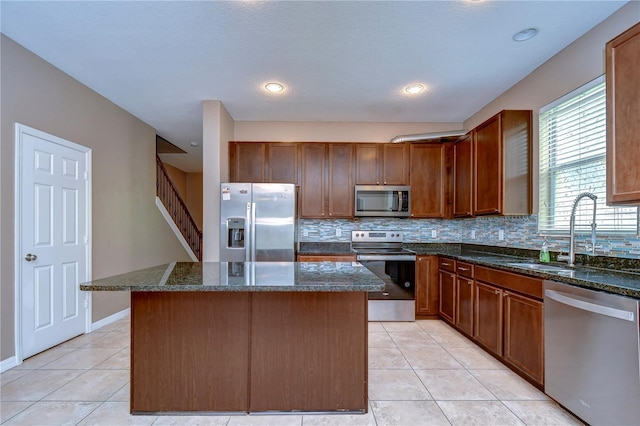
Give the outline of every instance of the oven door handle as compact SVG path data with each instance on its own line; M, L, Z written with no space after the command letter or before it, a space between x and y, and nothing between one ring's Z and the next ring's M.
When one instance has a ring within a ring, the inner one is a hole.
M415 261L417 256L408 254L406 255L381 255L371 254L369 255L357 255L357 261Z

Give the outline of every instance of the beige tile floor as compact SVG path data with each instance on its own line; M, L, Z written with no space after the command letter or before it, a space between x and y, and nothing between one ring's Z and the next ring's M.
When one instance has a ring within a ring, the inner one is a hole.
M69 341L26 360L23 364L0 374L0 423L10 425L274 425L489 425L580 425L578 421L542 393L485 353L462 335L440 321L419 321L412 323L369 323L369 388L370 410L366 415L308 415L164 416L129 416L129 321L125 319Z

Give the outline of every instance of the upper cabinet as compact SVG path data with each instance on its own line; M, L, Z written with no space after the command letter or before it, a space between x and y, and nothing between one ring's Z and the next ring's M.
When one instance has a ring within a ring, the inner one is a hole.
M454 143L452 150L453 164L452 178L453 196L453 217L469 217L473 216L473 141L474 132L468 134L462 139Z
M354 197L353 190L353 144L344 143L302 143L301 148L300 214L304 218L352 218L354 213L353 208Z
M474 166L473 180L474 190L473 198L474 202L473 215L482 215L501 214L505 215L526 214L531 214L531 176L530 158L532 131L532 110L504 110L486 121L472 131L473 144L472 159Z
M607 204L640 204L640 151L638 140L640 129L640 22L606 44L607 147L606 163L607 179Z
M411 197L411 208L410 217L415 218L443 218L447 216L447 196L449 188L449 182L447 170L447 145L439 143L411 143L410 148L410 175Z
M373 143L357 143L355 146L356 167L355 165L355 184L362 185L409 185L409 148L407 144Z
M283 183L298 183L298 156L299 145L295 143L267 142L229 142L230 182L260 182Z
M265 173L266 167L266 151L267 143L260 142L252 143L243 143L229 142L229 156L230 178L230 182L266 182L266 177Z

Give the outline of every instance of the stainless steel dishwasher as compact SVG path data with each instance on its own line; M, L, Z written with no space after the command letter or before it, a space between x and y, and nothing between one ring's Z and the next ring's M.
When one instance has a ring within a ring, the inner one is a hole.
M638 300L549 281L544 281L545 392L590 425L640 425L640 376Z

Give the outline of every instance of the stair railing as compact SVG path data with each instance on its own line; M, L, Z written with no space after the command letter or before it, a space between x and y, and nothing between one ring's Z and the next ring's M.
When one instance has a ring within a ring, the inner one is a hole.
M202 260L202 231L198 227L186 206L184 201L178 192L160 158L156 154L157 190L157 195L165 207L169 214L196 256L198 260Z

